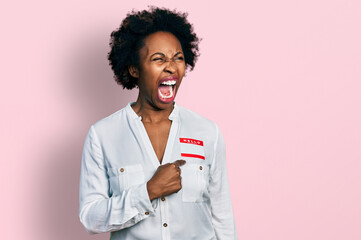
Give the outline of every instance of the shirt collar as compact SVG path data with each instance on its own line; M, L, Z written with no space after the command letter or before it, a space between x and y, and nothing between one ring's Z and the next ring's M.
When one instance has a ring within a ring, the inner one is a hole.
M129 117L130 115L131 119L141 119L141 117L136 114L132 108L131 105L135 104L135 102L129 102L126 107L126 111L127 111Z
M131 106L132 105L136 103L134 102L129 102L126 107L126 110L128 114L131 118L132 119L140 119L141 121L141 116L139 116L136 114ZM179 114L179 110L178 106L174 101L174 107L171 113L168 118L171 120L173 120L177 119Z

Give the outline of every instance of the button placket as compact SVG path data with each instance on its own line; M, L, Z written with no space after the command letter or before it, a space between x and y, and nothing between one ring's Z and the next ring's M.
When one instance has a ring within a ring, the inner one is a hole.
M162 239L169 240L170 240L170 236L169 219L169 213L168 204L166 200L166 197L161 197L159 202L160 206L161 214L162 234Z

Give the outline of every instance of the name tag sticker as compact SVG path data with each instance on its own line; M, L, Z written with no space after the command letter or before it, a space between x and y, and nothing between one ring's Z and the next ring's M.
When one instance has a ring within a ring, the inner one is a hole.
M205 155L204 150L203 141L195 139L187 138L179 138L181 147L181 156L183 157L198 158L204 160L205 160Z

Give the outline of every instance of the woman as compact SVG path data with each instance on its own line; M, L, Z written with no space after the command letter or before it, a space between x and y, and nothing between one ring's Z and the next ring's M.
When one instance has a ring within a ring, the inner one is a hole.
M127 89L139 87L139 94L136 103L129 103L126 107L93 125L90 129L85 142L82 159L80 183L80 220L89 233L111 232L111 239L237 239L228 185L223 138L217 126L210 121L175 104L174 100L187 67L193 68L198 55L198 39L191 26L186 19L186 15L165 9L152 8L147 11L129 13L123 21L119 29L112 33L111 48L109 59L117 82Z

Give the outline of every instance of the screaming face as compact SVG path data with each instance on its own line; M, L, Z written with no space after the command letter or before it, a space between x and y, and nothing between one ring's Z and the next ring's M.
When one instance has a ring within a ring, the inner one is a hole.
M144 40L145 44L139 51L140 63L139 68L130 67L130 74L134 77L138 78L139 95L137 101L141 102L143 106L149 106L155 109L165 109L173 106L173 103L178 89L185 72L185 61L181 45L178 39L173 34L166 32L157 32L147 36Z

